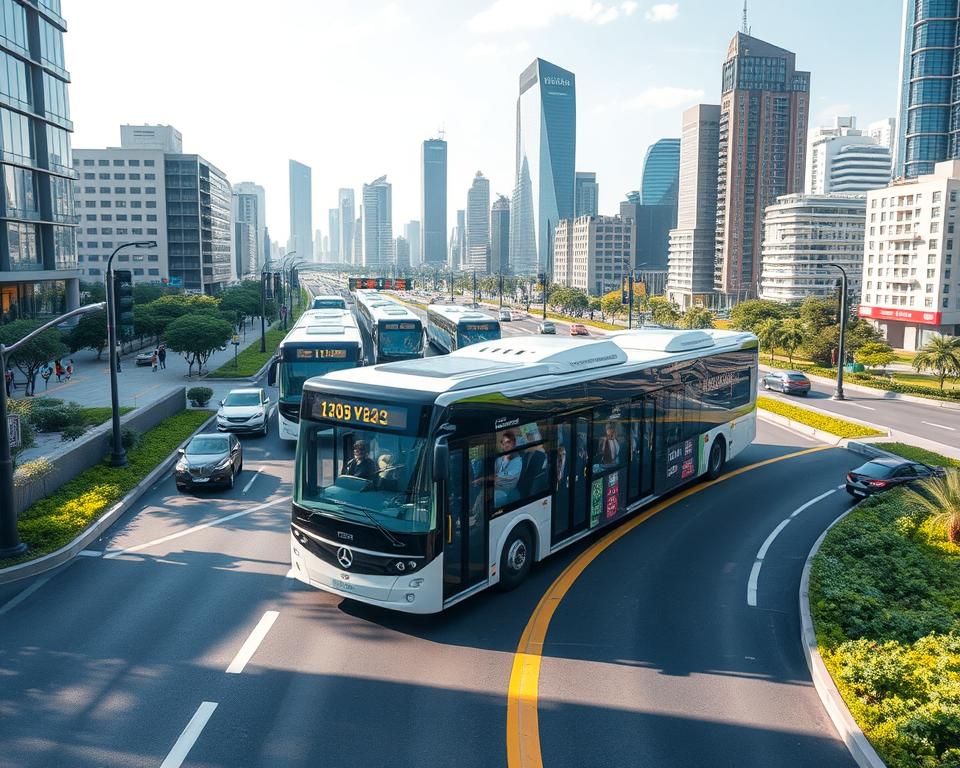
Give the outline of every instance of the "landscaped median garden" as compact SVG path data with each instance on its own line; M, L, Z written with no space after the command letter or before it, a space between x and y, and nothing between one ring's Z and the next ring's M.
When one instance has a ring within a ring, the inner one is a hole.
M760 396L756 399L758 408L842 438L856 438L880 436L886 433L865 425L830 416L821 412L815 411L785 402L774 398Z
M820 653L852 715L889 768L960 767L960 545L960 470L951 469L946 478L913 488L901 488L867 499L830 530L812 564L809 597Z
M124 441L127 446L128 466L117 469L110 467L108 458L69 481L52 494L29 507L19 516L18 527L21 539L29 545L29 552L24 556L0 561L0 568L29 560L54 551L66 545L123 497L175 451L179 445L211 417L210 410L186 410L168 418L159 425L139 436L129 431L124 433ZM23 465L21 472L43 472L43 460Z

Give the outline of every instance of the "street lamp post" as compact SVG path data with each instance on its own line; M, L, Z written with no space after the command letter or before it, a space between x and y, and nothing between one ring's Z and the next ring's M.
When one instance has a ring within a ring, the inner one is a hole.
M266 286L265 282L266 276L270 274L267 269L273 261L268 259L261 268L260 280L261 284L260 289L261 329L260 350L261 354L266 352L265 339L265 300Z
M0 559L10 558L23 554L27 549L26 544L20 541L17 529L17 516L14 505L13 463L9 435L6 386L0 389L0 422L3 432L0 438ZM6 371L8 357L20 347L41 333L64 322L72 317L104 309L107 305L102 302L77 308L47 323L8 347L0 343L0 370Z
M118 383L117 379L119 360L116 320L116 298L114 294L114 284L112 266L115 256L122 250L129 248L157 248L157 241L137 241L121 244L115 248L108 259L106 273L107 318L110 370L110 379L113 435L112 436L111 466L116 468L126 466L128 462L120 432L120 420Z
M847 322L848 283L846 272L840 265L832 263L826 263L821 266L838 269L841 274L841 301L839 323L840 321L837 369L837 382L835 391L831 399L836 400L845 400L843 388L843 373L845 361L845 334Z

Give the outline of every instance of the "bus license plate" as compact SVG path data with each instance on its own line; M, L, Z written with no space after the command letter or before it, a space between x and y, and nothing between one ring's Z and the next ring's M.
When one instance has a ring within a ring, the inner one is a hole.
M346 591L355 591L354 585L339 579L333 578L331 581L334 588Z

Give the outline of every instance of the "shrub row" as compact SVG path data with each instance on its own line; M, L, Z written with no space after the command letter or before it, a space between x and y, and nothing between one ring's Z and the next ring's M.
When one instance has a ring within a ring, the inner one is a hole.
M889 377L864 372L860 373L845 372L844 377L846 381L881 390L941 400L960 400L960 389L940 391L937 387L905 383ZM772 364L768 359L764 359L762 364L775 368L801 371L808 374L835 380L837 373L836 369L798 363L791 366L787 362L777 359Z
M68 543L133 488L161 463L192 433L210 417L211 411L187 410L174 415L144 434L137 445L128 452L128 467L112 468L106 460L82 473L64 485L53 494L35 503L20 515L18 526L21 538L31 547L29 553L21 558L0 561L4 565L10 565L54 551Z
M873 446L910 460L933 466L954 467L960 468L960 461L923 448L898 442L884 443L872 443Z
M781 416L842 438L853 438L883 435L884 433L871 427L837 418L788 403L772 398L760 396L756 399L758 407Z
M810 602L822 658L855 719L890 768L922 768L960 765L960 549L947 541L942 530L928 526L914 527L915 513L904 491L897 490L865 501L830 531L812 565L810 588Z
M230 360L208 374L207 378L215 379L228 378L241 378L253 376L273 357L277 347L287 333L277 327L267 330L265 337L265 352L261 353L258 339L237 354L237 367L234 367L234 360Z

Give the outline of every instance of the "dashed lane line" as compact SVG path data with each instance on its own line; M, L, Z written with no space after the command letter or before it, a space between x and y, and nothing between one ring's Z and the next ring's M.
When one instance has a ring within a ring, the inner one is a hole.
M280 614L276 611L267 611L256 626L226 670L226 674L240 674L259 647Z
M6 614L25 600L41 588L55 575L51 573L39 579L23 590L2 606L0 606L0 616Z
M256 470L253 476L248 482L243 489L241 494L246 494L250 489L260 474L264 469L261 467Z
M940 424L924 421L921 422L922 423L934 427L950 431L956 431L955 428Z
M160 768L180 768L218 705L216 702L203 701L162 763Z

